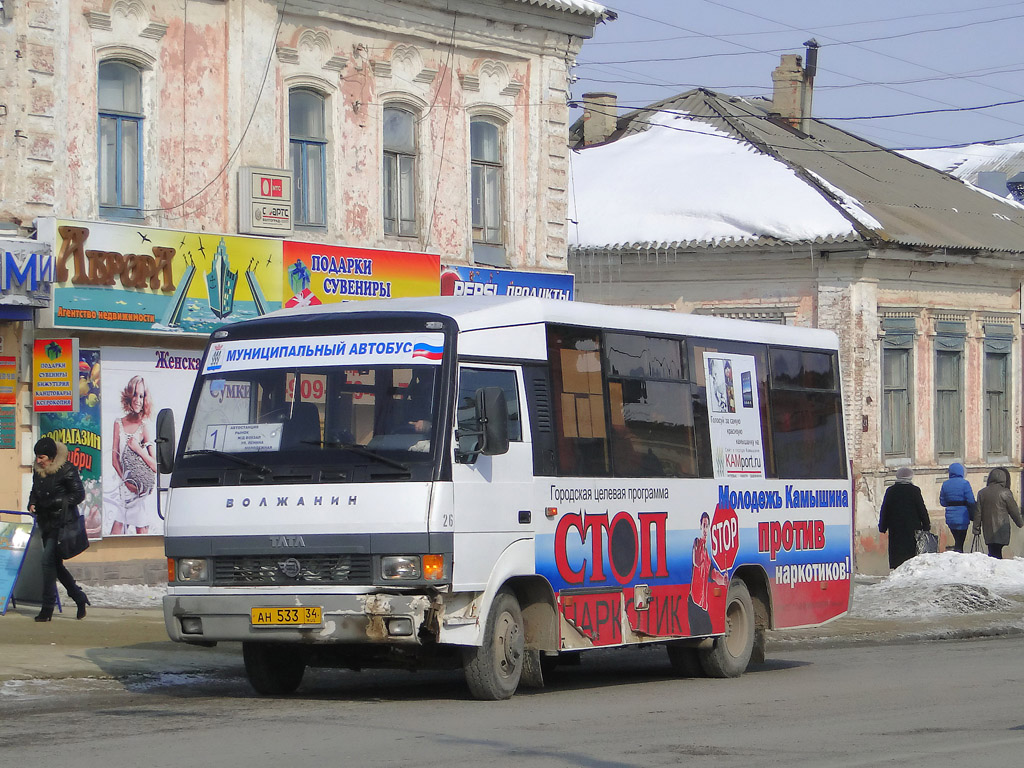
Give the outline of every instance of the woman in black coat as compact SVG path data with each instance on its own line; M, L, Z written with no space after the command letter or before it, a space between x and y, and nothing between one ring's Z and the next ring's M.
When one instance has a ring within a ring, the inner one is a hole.
M920 489L912 483L913 471L908 467L901 467L897 472L896 483L887 489L880 509L878 529L881 533L889 532L888 551L890 569L894 569L917 554L916 541L916 531L921 530L930 530L930 520Z
M29 497L28 511L34 515L42 537L42 608L34 621L41 622L50 621L56 602L56 582L58 578L77 607L77 620L85 617L88 598L64 565L57 548L57 537L62 521L64 510L76 508L85 498L84 486L76 467L68 461L68 450L65 445L50 438L41 438L34 447L35 459L32 488Z

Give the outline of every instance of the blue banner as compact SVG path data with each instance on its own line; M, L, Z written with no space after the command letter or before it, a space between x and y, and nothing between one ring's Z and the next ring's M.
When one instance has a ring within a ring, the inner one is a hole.
M511 296L525 296L570 301L574 299L574 274L543 272L532 272L459 266L443 267L441 278L441 295L450 296L490 295Z

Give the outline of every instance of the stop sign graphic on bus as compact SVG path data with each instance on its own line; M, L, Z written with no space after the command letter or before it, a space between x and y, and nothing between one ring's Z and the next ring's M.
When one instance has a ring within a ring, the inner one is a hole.
M726 572L731 569L737 557L739 545L739 528L737 515L731 507L724 507L719 504L715 510L710 529L711 547L712 556L716 565L721 571Z

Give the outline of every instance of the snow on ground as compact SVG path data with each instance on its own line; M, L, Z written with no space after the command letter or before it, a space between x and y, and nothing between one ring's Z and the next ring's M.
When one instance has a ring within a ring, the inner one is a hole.
M166 592L166 586L124 585L112 585L108 586L90 585L83 581L82 586L88 596L91 606L98 607L130 609L151 608L162 608L162 599Z
M961 554L947 553L918 555L881 580L858 579L855 588L851 616L870 619L906 619L964 615L977 612L1010 611L1024 600L1024 558L997 560L981 553ZM93 606L128 609L161 608L161 601L166 592L165 586L120 585L100 586L83 584Z
M978 612L1009 611L1018 604L1014 598L1024 598L1024 558L997 560L982 553L963 554L945 553L920 555L908 561L877 583L855 585L851 616L872 619L907 619L962 615Z

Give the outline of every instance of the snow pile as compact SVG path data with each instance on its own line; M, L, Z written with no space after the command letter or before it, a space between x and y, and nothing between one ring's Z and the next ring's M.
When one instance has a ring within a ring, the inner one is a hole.
M166 586L126 585L118 585L102 586L83 583L82 586L88 596L91 605L95 607L118 608L125 609L162 608L162 599L166 593Z
M676 111L652 115L649 130L572 154L569 197L570 219L579 223L569 228L571 244L584 247L637 243L716 242L738 241L765 236L794 241L854 235L853 226L821 193L796 175L788 166L708 124ZM879 226L854 199L840 193L845 210L868 226Z
M1014 597L1024 597L1024 559L997 560L981 553L963 554L946 552L920 555L906 562L877 584L855 586L851 616L872 619L891 618L919 618L962 615L979 612L1010 611L1016 605Z

